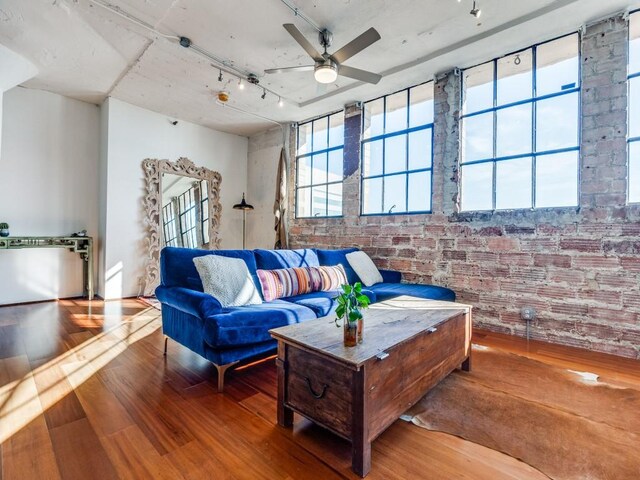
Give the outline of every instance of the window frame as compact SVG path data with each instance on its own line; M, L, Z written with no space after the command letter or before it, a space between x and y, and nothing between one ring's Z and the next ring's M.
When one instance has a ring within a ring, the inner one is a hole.
M295 188L294 192L295 210L295 219L313 219L342 218L344 215L344 194L341 198L341 213L338 215L329 215L329 186L341 184L344 189L344 132L346 121L344 115L346 110L342 109L301 122L296 125L296 146L295 169ZM303 158L310 158L310 172L313 172L313 156L324 154L327 156L327 170L326 168L327 181L315 184L313 182L313 174L309 185L299 185L299 160ZM299 213L300 207L298 199L298 193L300 189L309 189L312 196L314 187L322 187L325 186L327 194L325 201L325 215L313 215L313 196L311 199L310 211L311 215L302 217ZM330 117L342 112L343 118L342 128L343 130L343 140L341 145L330 147L330 134L331 126L329 121ZM342 149L342 161L343 169L341 179L336 181L329 181L329 153ZM324 119L327 121L327 148L315 151L313 148L314 136L314 122ZM300 141L300 126L311 124L311 146L308 152L300 155L298 153Z
M362 103L360 151L360 216L424 215L432 214L433 208L434 131L435 119L435 104L434 108L432 122L415 127L410 127L411 103L411 89L430 83L435 87L435 83L433 79L368 100ZM364 213L364 184L365 180L380 178L382 183L381 201L384 207L384 178L401 175L405 175L405 205L409 205L409 178L410 174L430 172L430 188L429 209L416 211L368 213ZM424 130L430 130L430 147L431 157L429 167L417 169L409 169L409 134ZM407 91L407 129L386 133L387 113L387 97ZM385 174L385 167L386 139L401 135L406 135L405 149L406 153L406 169ZM363 139L365 117L364 112L364 105L383 98L383 134ZM364 176L364 144L382 140L382 174ZM435 93L433 101L435 101Z
M630 24L632 16L636 16L640 23L640 9L637 9L629 12L629 15L627 45L627 177L626 186L627 190L626 195L626 201L627 205L640 205L640 198L632 201L630 197L631 189L631 146L640 140L640 136L631 137L629 133L630 128L631 110L631 81L636 78L640 78L640 69L635 72L630 72L630 58L631 36L631 29ZM636 144L640 147L640 143Z
M522 48L484 62L463 69L461 75L460 104L461 108L460 121L460 145L458 165L460 173L458 182L460 213L482 212L527 211L558 209L570 209L579 208L580 204L581 175L580 162L582 131L582 35L580 31L574 31L557 37ZM536 163L538 157L571 152L577 152L578 157L577 168L577 192L576 205L566 206L554 206L536 207ZM537 103L546 100L566 96L577 93L578 100L577 121L577 146L554 149L537 152L536 138ZM577 36L578 50L577 54L578 62L577 85L572 88L536 97L537 89L537 49L541 46L573 35ZM532 165L531 192L531 207L521 207L498 209L496 201L497 195L497 166L498 162L520 159L531 158ZM531 103L531 152L497 157L497 115L499 111ZM532 76L531 94L530 98L498 106L498 61L504 58L531 50L532 60L531 72ZM493 162L492 181L492 208L481 210L462 210L462 201L463 167L471 165L485 164ZM492 114L493 125L492 130L493 135L492 139L493 157L463 162L462 151L464 141L462 137L464 119L473 117L488 113ZM464 71L489 63L493 63L492 107L469 113L463 113L465 97Z

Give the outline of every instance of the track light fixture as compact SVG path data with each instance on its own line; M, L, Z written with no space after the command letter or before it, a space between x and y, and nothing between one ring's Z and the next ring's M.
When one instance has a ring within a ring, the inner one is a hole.
M241 77L238 82L238 89L240 90L244 90L245 88L244 82L243 81Z
M219 70L219 72L218 81L221 82L223 81L223 75L222 70Z
M267 94L266 90L263 89L263 94L261 95L261 99L265 100L264 99L266 98L266 94Z
M473 3L473 5L471 10L469 13L473 16L477 18L479 18L481 14L481 11L477 6L476 0L474 0Z
M281 97L277 97L279 98L278 105L279 107L283 107L284 106L284 102Z

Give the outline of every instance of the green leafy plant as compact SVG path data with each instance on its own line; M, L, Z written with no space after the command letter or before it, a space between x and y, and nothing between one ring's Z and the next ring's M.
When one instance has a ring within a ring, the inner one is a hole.
M9 225L10 224L2 222L4 223L0 223L0 230L7 229L9 229Z
M343 319L349 322L355 322L362 318L362 314L361 310L366 308L369 306L370 302L369 298L362 293L362 286L359 281L352 286L347 284L341 286L343 292L335 298L338 304L336 311L336 318L335 320L336 326L340 327L338 320Z

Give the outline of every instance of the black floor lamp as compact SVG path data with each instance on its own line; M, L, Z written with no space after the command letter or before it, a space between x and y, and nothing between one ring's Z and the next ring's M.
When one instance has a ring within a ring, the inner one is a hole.
M242 199L241 203L233 205L233 209L242 210L243 212L243 249L246 249L246 213L248 210L252 210L255 208L251 205L245 201L245 195L243 191Z

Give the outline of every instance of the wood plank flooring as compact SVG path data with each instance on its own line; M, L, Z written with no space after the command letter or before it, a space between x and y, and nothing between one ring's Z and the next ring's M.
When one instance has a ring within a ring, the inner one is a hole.
M171 340L166 359L162 354L163 341L159 312L136 300L111 302L68 300L0 308L0 480L40 479L357 479L350 469L351 445L297 416L293 432L276 426L276 373L273 358L231 372L224 395L216 392L215 370L209 363ZM424 430L399 420L374 442L371 479L533 479L546 478L531 468L500 453L446 434ZM640 362L486 332L476 332L475 342L571 369L594 372L625 384L640 386Z

